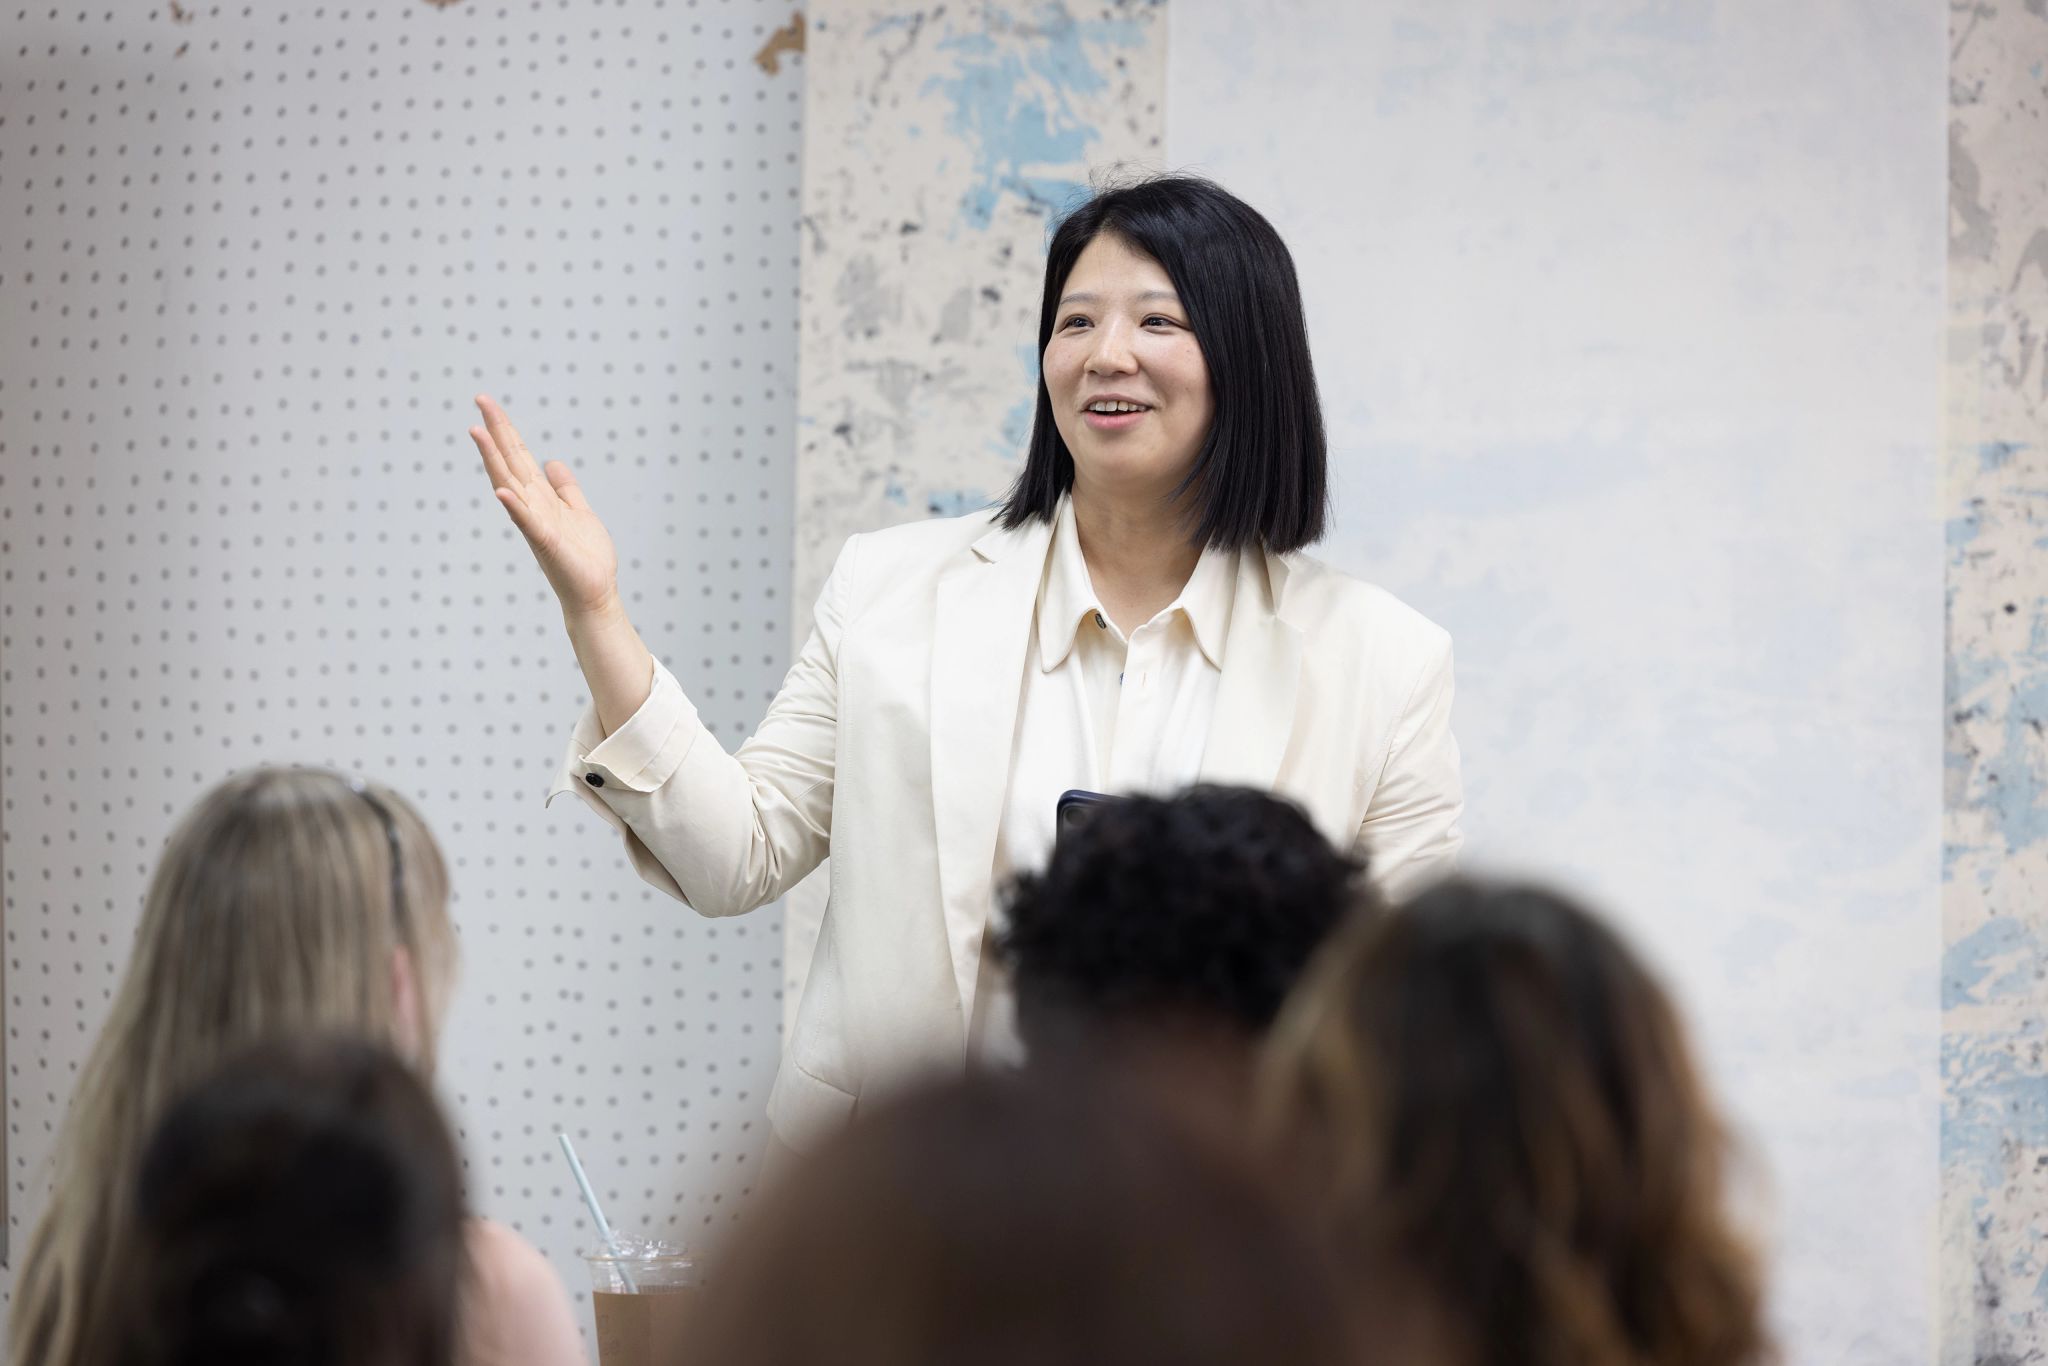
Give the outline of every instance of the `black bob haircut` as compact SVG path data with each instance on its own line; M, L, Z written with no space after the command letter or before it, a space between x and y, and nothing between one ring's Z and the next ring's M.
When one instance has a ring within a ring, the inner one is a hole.
M1058 501L1074 484L1073 457L1058 433L1041 361L1055 328L1061 291L1082 251L1099 235L1108 232L1159 263L1175 288L1208 368L1216 415L1188 477L1174 497L1193 496L1186 515L1192 541L1229 550L1259 544L1276 554L1297 550L1320 539L1327 523L1327 446L1300 291L1291 255L1271 224L1250 206L1204 178L1173 174L1101 190L1059 224L1048 247L1038 342L1041 370L1035 417L1024 470L1006 497L999 520L1006 529L1053 516Z

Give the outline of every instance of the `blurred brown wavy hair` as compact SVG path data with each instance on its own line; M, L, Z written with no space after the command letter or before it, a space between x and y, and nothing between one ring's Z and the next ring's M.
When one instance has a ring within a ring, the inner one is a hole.
M717 1281L678 1361L755 1366L1342 1366L1357 1360L1343 1298L1346 1283L1324 1244L1245 1148L1241 1110L1228 1130L1200 1103L1188 1109L1171 1099L1178 1087L1136 1077L1142 1051L1108 1061L1070 1056L1013 1073L981 1072L924 1085L885 1102L788 1175L716 1260ZM1177 1083L1184 1078L1165 1052L1155 1056Z
M1751 1366L1774 1359L1763 1327L1759 1266L1723 1207L1730 1142L1705 1093L1681 1024L1667 993L1613 932L1569 901L1541 890L1454 880L1426 892L1398 911L1350 925L1326 949L1279 1020L1260 1068L1259 1113L1263 1133L1298 1165L1353 1264L1390 1299L1417 1292L1410 1311L1430 1319L1423 1336L1458 1366Z

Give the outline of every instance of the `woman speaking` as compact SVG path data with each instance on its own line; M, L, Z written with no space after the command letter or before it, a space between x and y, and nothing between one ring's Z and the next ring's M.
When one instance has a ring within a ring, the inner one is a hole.
M1049 247L1039 334L1041 381L1025 470L999 509L850 537L818 599L814 628L755 735L729 756L626 619L610 537L564 464L536 462L499 406L480 397L484 425L470 429L495 491L555 590L593 703L577 724L551 797L574 787L621 835L640 876L708 916L740 915L782 895L830 854L830 894L814 959L767 1109L776 1137L800 1151L849 1118L862 1095L908 1073L1012 1052L1006 983L984 946L996 888L1049 853L1062 792L1166 792L1197 780L1270 788L1298 802L1327 836L1365 856L1379 885L1396 894L1449 868L1461 839L1449 636L1392 597L1299 554L1326 526L1326 444L1292 257L1264 217L1208 181L1171 176L1102 192L1061 223Z

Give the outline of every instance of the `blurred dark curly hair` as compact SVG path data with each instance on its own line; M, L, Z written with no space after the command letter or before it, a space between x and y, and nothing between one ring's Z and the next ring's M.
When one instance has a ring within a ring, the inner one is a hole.
M1081 825L1064 833L1045 871L1014 881L998 946L1015 983L1020 1032L1032 1044L1065 1027L1112 1023L1221 1025L1253 1036L1265 1030L1316 950L1345 916L1369 904L1362 863L1334 850L1297 806L1266 793L1244 788L1199 785L1171 798L1125 797L1100 803Z

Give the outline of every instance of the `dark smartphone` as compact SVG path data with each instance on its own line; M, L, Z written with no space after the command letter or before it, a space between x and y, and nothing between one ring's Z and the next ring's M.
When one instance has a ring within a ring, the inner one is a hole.
M1069 832L1082 826L1098 806L1112 799L1105 794L1077 789L1065 791L1058 799L1056 810L1056 846L1067 838Z

